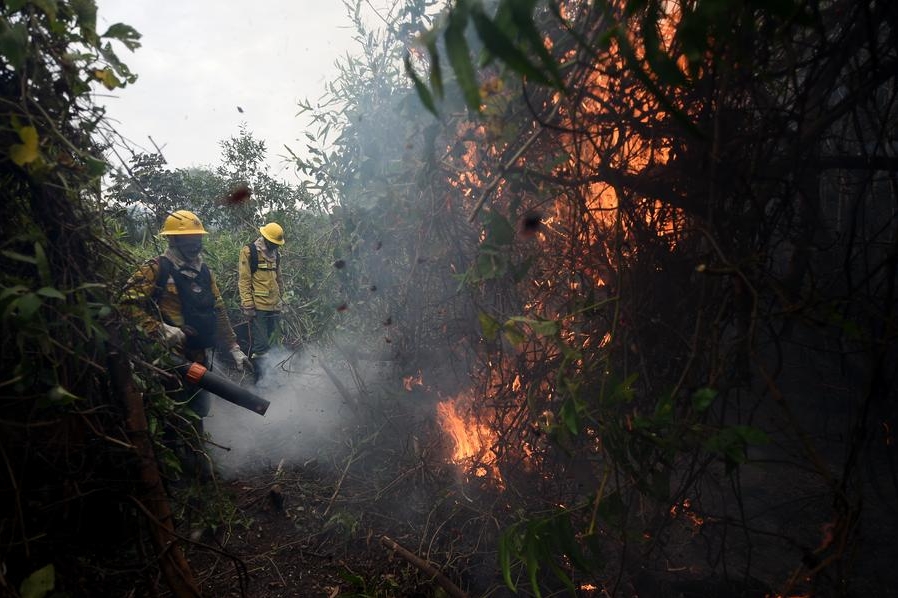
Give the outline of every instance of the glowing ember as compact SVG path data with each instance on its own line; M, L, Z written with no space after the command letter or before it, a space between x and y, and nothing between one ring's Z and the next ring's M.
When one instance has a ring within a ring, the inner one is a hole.
M682 502L671 506L669 512L672 518L675 518L681 516L690 521L693 527L693 534L698 533L700 527L705 523L705 519L691 508L691 501L689 498L685 498Z
M421 372L419 370L417 376L407 376L403 377L403 385L406 391L412 391L414 386L423 386L423 377Z
M599 590L598 586L592 584L586 583L588 584L582 584L579 588L581 592L584 592L588 594L593 594Z

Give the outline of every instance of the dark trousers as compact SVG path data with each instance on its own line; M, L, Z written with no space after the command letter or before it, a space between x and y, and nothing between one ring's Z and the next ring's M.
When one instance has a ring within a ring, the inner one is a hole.
M203 418L209 414L211 405L211 395L205 390L184 380L168 385L168 395L175 401L183 404L198 417L182 413L176 413L165 421L163 431L163 443L172 450L180 462L182 471L174 481L182 486L194 480L204 481L211 478L211 468L203 448L204 431ZM183 357L189 361L196 362L211 368L205 349L186 349Z
M251 324L251 343L250 358L260 357L267 353L271 347L271 341L276 331L280 321L280 312L270 311L263 311L257 310Z
M208 393L199 387L182 381L184 385L182 395L184 399L188 399L188 406L201 418L205 417L209 414L211 403L211 399ZM187 349L184 356L189 361L197 362L211 369L212 366L209 360L205 349Z

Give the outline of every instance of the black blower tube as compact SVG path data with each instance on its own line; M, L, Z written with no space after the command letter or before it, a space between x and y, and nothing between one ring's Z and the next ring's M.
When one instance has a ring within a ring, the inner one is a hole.
M213 373L197 362L190 362L175 358L177 369L187 382L198 386L234 404L264 416L271 402L258 396L246 389L217 374Z

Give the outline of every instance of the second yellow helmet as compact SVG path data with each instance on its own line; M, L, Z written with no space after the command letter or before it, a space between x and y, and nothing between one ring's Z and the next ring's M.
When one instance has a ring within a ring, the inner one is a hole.
M282 245L285 243L284 236L284 232L282 227L276 223L273 222L266 224L259 229L262 236L267 240L277 245Z

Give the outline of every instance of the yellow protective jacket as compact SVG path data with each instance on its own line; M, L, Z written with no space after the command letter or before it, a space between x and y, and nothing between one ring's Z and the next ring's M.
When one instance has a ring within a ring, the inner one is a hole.
M283 284L277 262L277 249L268 251L263 238L259 237L254 243L258 259L258 266L254 273L251 269L249 246L243 246L240 253L238 264L238 289L242 308L271 312L280 311L282 306Z
M182 327L185 323L176 285L171 275L163 283L157 297L157 279L160 269L158 258L154 258L141 265L128 281L123 295L122 306L151 337L158 335L163 321L171 325ZM231 349L238 344L228 316L226 308L213 274L211 280L211 291L214 298L214 308L216 319L215 333L217 344L226 349ZM164 254L172 261L172 269L185 266L182 259L169 251ZM202 263L199 259L191 268L200 267Z

